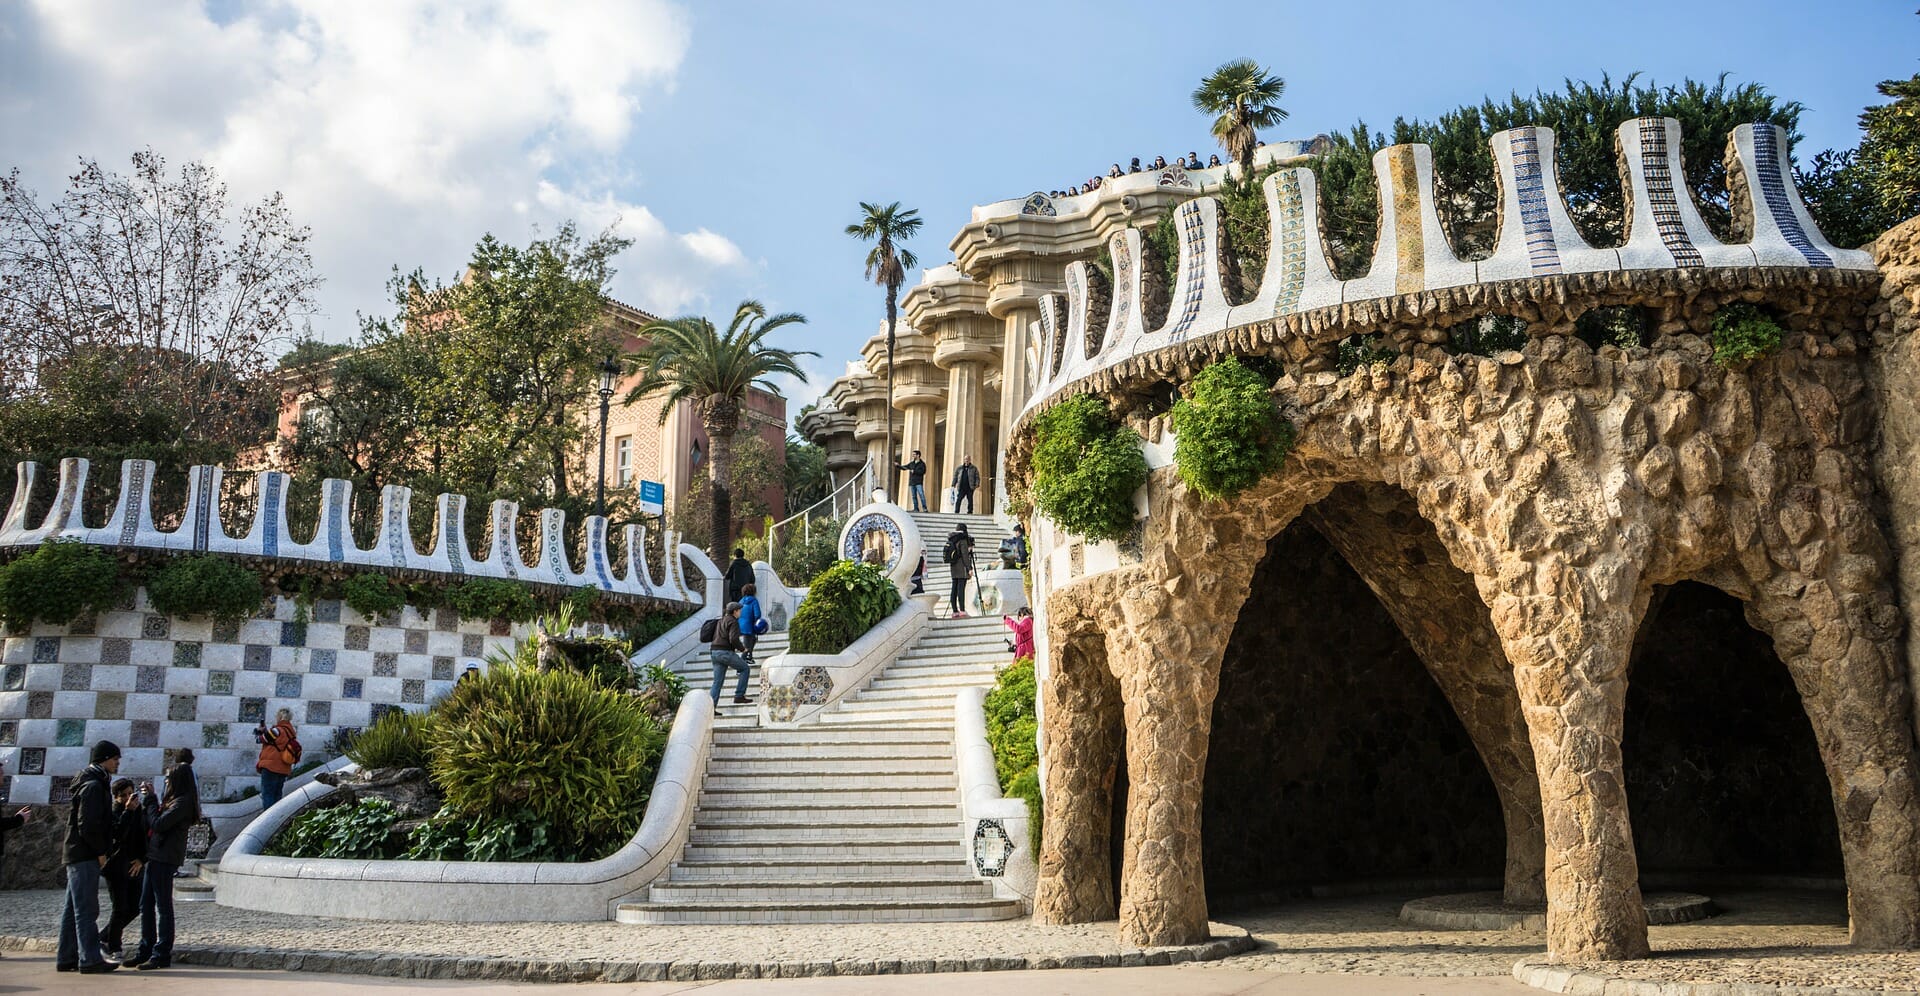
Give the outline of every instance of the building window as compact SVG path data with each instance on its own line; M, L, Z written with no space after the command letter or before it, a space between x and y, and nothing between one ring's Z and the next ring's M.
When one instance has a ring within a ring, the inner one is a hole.
M633 482L632 447L632 437L621 437L616 442L616 487L629 487Z

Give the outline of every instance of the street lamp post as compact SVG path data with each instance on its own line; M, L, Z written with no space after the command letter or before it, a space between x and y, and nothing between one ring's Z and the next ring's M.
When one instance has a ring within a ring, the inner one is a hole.
M596 507L596 514L604 518L606 514L605 487L606 458L610 404L610 400L614 392L614 384L620 368L613 355L609 354L600 366L600 379L598 392L600 399L600 431Z

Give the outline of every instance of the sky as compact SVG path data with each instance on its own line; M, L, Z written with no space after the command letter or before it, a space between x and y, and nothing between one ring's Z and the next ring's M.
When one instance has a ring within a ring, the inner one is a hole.
M884 297L861 273L865 247L842 234L863 201L903 202L928 222L912 247L926 268L944 263L971 206L1077 183L1119 159L1216 151L1187 94L1205 73L1227 59L1251 57L1286 79L1289 119L1263 138L1284 139L1437 114L1483 97L1638 71L1658 83L1727 74L1803 104L1801 156L1858 142L1857 115L1881 80L1920 72L1920 23L1912 2L1611 2L1294 2L922 3L798 0L0 0L0 163L52 200L81 156L124 170L133 151L149 146L172 161L213 164L240 203L283 191L295 218L310 227L322 289L312 331L331 342L354 338L359 314L391 311L384 285L393 266L453 279L483 233L522 244L572 218L591 233L611 225L633 241L610 288L616 299L661 315L708 314L722 324L744 297L810 319L776 343L822 354L804 361L811 383L785 385L792 413L819 394L880 324Z

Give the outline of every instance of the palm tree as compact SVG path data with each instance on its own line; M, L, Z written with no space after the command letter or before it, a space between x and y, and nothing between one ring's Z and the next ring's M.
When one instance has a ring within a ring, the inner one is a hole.
M1242 182L1252 179L1258 129L1273 127L1289 115L1277 104L1285 92L1285 82L1248 58L1226 62L1205 78L1191 96L1196 109L1216 116L1211 132L1231 158L1240 162Z
M907 271L918 265L917 255L897 245L916 235L923 223L915 209L902 210L898 201L884 206L861 201L862 220L845 228L846 234L862 241L875 243L865 260L865 277L886 289L887 406L886 457L889 463L897 463L893 434L894 352L899 289L904 282Z
M627 403L665 391L660 418L662 425L682 401L691 401L710 440L709 474L712 493L710 553L717 565L726 565L731 537L731 497L728 489L733 465L733 445L747 392L755 386L780 394L770 377L785 373L804 383L807 378L798 365L798 357L819 355L810 351L792 351L767 345L765 340L775 329L807 322L799 313L768 314L761 302L746 300L741 302L723 336L706 317L688 316L652 323L639 332L647 342L624 359L642 372L641 379L625 398Z

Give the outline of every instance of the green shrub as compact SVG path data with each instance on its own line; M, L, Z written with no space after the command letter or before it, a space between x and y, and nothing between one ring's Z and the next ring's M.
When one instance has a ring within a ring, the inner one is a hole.
M1784 340L1784 331L1775 318L1753 304L1735 303L1721 308L1713 317L1711 338L1714 360L1722 366L1731 366L1764 357L1778 350Z
M384 859L394 857L397 850L389 841L390 833L399 816L395 807L385 799L368 798L351 805L340 805L305 811L288 823L265 848L265 854L285 857L307 858Z
M86 612L111 608L125 588L115 557L105 549L76 542L49 540L31 553L0 567L0 620L17 629L24 629L37 620L57 625L65 625Z
M1648 340L1647 314L1642 308L1628 305L1595 307L1581 314L1575 321L1574 336L1596 351L1608 345L1624 349L1644 347Z
M409 848L401 857L412 860L529 862L574 860L546 821L523 817L506 817L476 820L462 819L458 813L443 809L434 819L415 828L409 838Z
M1132 529L1134 520L1133 494L1148 481L1148 469L1138 436L1112 419L1105 401L1090 395L1078 395L1065 400L1035 417L1032 465L1032 494L1037 507L1057 524L1092 541L1119 539Z
M429 762L429 748L436 719L433 711L416 712L394 709L382 715L366 728L351 737L346 753L351 760L365 770L388 768L427 767Z
M148 597L156 611L175 616L208 616L222 620L243 620L260 610L265 594L260 578L254 572L231 561L215 556L194 556L174 559L154 573L147 581Z
M1035 861L1039 861L1044 835L1044 804L1040 786L1038 765L1034 765L1020 772L1003 790L1004 796L1010 798L1020 798L1025 802L1029 817L1028 831L1030 848Z
M630 662L632 647L627 640L601 636L585 638L583 647L572 650L573 663L603 687L622 691L636 687L636 674Z
M1400 354L1385 343L1383 337L1378 334L1355 334L1339 341L1336 348L1335 369L1340 376L1345 377L1364 367L1389 363Z
M670 709L678 707L689 687L685 679L661 663L657 662L643 667L637 686L644 689L657 684L664 685L667 694L665 705Z
M342 585L342 599L348 607L368 618L377 618L386 613L399 611L406 603L407 595L405 588L393 582L382 574L364 573L347 578Z
M545 672L519 666L498 666L484 674L461 681L438 707L430 753L430 775L444 793L446 810L465 822L502 819L525 825L544 822L557 846L583 860L593 860L623 845L638 828L668 730L648 717L625 694L602 687L589 677L564 670Z
M582 586L571 590L562 602L561 609L571 609L571 619L583 620L589 618L595 605L601 600L601 589L589 586Z
M1235 496L1281 466L1294 441L1294 427L1280 413L1268 391L1268 381L1232 357L1211 364L1194 379L1191 397L1177 401L1170 416L1176 437L1175 462L1182 480L1206 500L1223 500Z
M636 650L645 646L663 636L690 616L692 612L652 612L637 619L626 631L628 639Z
M902 601L898 589L880 567L848 560L837 562L813 580L806 597L789 622L789 652L797 654L838 654L898 608Z
M446 594L446 604L463 618L523 622L532 620L538 613L538 605L529 586L523 583L504 579L475 578L451 587Z
M987 695L984 702L988 741L994 753L998 777L1003 792L1020 772L1038 763L1037 735L1036 677L1033 657L1023 657L1001 671L994 687Z

